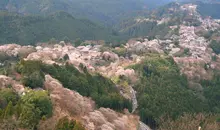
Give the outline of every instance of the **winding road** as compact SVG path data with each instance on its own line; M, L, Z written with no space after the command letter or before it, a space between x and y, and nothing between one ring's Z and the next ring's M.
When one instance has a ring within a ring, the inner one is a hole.
M136 108L137 110L138 104L136 96L136 92L133 88L133 87L130 86L130 91L132 95L131 100L132 98L132 113L135 112ZM139 129L137 130L151 130L151 128L142 122L140 120L139 125Z
M138 106L136 95L136 91L134 90L132 86L130 86L130 92L132 96L131 98L132 102L132 113L134 113Z
M142 122L140 120L139 125L139 129L137 130L151 130L151 128Z

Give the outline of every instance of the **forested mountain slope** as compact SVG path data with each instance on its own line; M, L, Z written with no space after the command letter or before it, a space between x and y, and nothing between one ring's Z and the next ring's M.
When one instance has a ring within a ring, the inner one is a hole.
M5 40L0 40L0 42L15 42L19 41L24 42L35 42L39 39L38 35L39 32L43 32L47 35L42 35L41 41L50 40L48 39L54 37L60 40L65 36L67 36L71 39L74 39L78 37L82 39L103 39L107 40L112 39L111 33L118 35L118 30L121 35L122 39L126 38L143 36L147 35L154 38L157 34L164 38L167 34L171 35L176 32L170 32L169 26L177 22L181 22L184 16L184 12L176 11L172 11L168 9L173 8L179 10L181 3L179 4L172 3L161 7L153 11L149 12L149 8L150 9L163 5L172 1L172 0L155 1L145 0L130 0L108 1L96 0L92 1L86 0L53 0L55 1L47 0L42 0L38 1L34 0L16 0L18 1L12 0L8 1L6 0L2 0L0 3L0 10L6 10L10 12L16 12L22 15L35 14L44 16L37 18L41 20L43 19L45 20L41 24L42 29L33 32L38 34L34 37L30 34L31 30L34 30L33 26L39 26L31 25L32 26L28 34L32 40L26 41L22 41L18 39L27 39L22 36L18 36L17 40L6 40L11 36L6 36ZM192 2L198 5L197 10L202 16L210 16L214 18L219 18L218 12L219 8L218 9L219 5L218 1L208 1L198 2L194 1ZM58 11L63 11L68 13L75 18L85 18L94 21L100 25L108 26L108 28L113 28L117 31L107 30L97 25L86 20L78 20L69 18L65 20L58 19L54 20L50 26L46 29L42 27L48 23L48 21L52 20L51 15ZM53 35L51 35L51 30L60 30L57 32ZM162 19L164 18L168 18L168 16L172 16L170 22L165 21L169 19ZM34 19L26 16L21 16L27 19ZM22 22L17 22L17 23L20 28ZM182 2L191 3L186 0L181 1ZM24 30L20 30L26 35ZM19 32L17 34L15 30L16 35L20 35ZM158 24L158 22L162 23L164 24ZM108 34L110 37L105 36ZM40 21L37 22L39 25ZM15 36L10 33L13 37Z
M0 44L5 44L0 46L0 129L7 129L64 130L149 130L143 123L156 130L195 130L200 128L204 130L219 130L220 126L220 33L220 20L214 19L218 17L218 1L208 0L202 2L183 0L171 3L151 11L147 10L171 1L165 0L114 0L110 1L102 0L7 0L0 0L0 8L5 11L0 11ZM131 40L121 41L126 38ZM12 42L16 44L6 44ZM79 18L88 18L88 20ZM118 29L116 31L110 28Z
M111 31L92 22L88 20L84 20L76 19L74 17L67 13L63 12L58 12L48 16L35 16L31 15L23 16L22 15L5 12L1 12L0 15L0 43L10 43L29 44L33 44L37 42L44 42L50 40L51 38L55 38L56 39L61 40L65 37L69 37L68 38L73 40L77 38L85 39L90 40L88 39L95 40L103 39L106 40L111 39L112 36Z
M124 14L128 15L132 12L141 10L146 9L151 9L167 3L171 1L172 0L154 0L156 1L148 0L112 0L110 1L98 0L48 0L1 0L0 3L0 9L5 10L7 10L11 12L16 12L24 14L48 14L52 13L56 11L62 11L60 10L67 12L71 14L75 17L82 18L86 18L103 23L108 25L112 25L114 23L119 22L117 21L126 15Z
M174 34L178 35L177 30L178 30L177 26L175 30L171 28L182 24L185 24L193 26L198 26L202 23L201 18L206 18L210 17L214 19L216 19L220 18L220 15L217 13L220 8L220 3L211 1L211 2L205 1L207 2L196 1L188 2L183 0L183 3L173 2L149 12L144 12L146 13L141 12L140 15L136 15L136 16L124 21L117 25L117 29L118 29L120 33L126 35L130 37L138 37L142 36L155 37L165 38L169 37Z
M198 2L198 10L200 13L202 15L208 17L206 16L210 16L216 19L219 19L220 17L220 13L219 15L220 9L220 1L215 1L217 2L212 2L208 3Z
M126 21L121 22L117 27L120 33L126 35L130 36L128 37L133 37L146 36L154 38L157 36L158 36L161 38L172 35L177 33L176 30L172 30L168 27L176 24L178 24L177 25L181 23L186 15L186 14L184 11L180 10L180 4L178 3L171 3L156 9L152 11L139 16L137 16Z

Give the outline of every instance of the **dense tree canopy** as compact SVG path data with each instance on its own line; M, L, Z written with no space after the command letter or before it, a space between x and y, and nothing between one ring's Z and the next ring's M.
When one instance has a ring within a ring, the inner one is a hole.
M59 119L58 123L56 125L56 130L85 130L81 124L75 120L70 120L66 117L62 117L64 118Z
M52 14L48 16L36 16L28 15L26 16L0 11L0 44L11 43L26 44L24 45L31 44L35 44L38 42L46 42L50 40L52 38L54 38L60 41L61 40L65 40L65 42L79 38L85 40L101 40L99 39L108 40L117 39L117 37L112 35L112 30L101 26L88 20L81 19L77 19L65 12L59 12Z
M2 129L15 129L20 128L35 129L37 125L42 118L43 117L50 117L52 114L52 104L49 97L47 92L45 91L39 91L29 90L25 95L21 97L19 96L14 92L13 92L12 88L7 88L5 89L0 89L0 128L1 130L3 126L4 128Z
M220 54L220 42L213 40L212 40L210 44L210 46L216 54Z
M88 73L86 67L84 67L80 68L85 72L83 73L82 73L77 69L74 66L67 64L65 66L51 65L46 65L42 63L39 61L21 61L17 66L17 70L21 73L24 80L22 81L32 88L41 87L42 87L42 83L44 79L42 75L47 74L49 74L60 81L63 85L65 87L69 89L74 90L78 92L83 96L92 97L93 100L95 100L98 107L107 107L111 108L115 110L121 111L125 108L129 109L130 111L132 106L130 101L122 97L119 92L115 85L111 80L104 77L99 74L96 74L92 75Z
M181 76L178 68L172 58L166 57L165 58L158 56L150 56L142 63L132 67L140 74L140 80L138 84L137 84L135 88L137 92L138 101L139 105L138 107L139 113L141 120L155 128L158 120L161 116L169 116L174 119L181 115L185 112L194 113L201 112L206 110L206 104L194 94L194 92L187 89L187 80L185 76Z
M61 10L69 13L74 16L78 18L87 18L105 25L113 25L118 22L118 21L124 17L126 17L136 14L134 15L139 15L139 11L151 9L172 1L173 0L153 0L155 1L149 0L113 0L109 1L97 0L90 1L92 0L37 0L28 0L30 1L24 0L14 0L10 1L6 0L1 0L0 3L0 9L7 10L13 12L18 12L24 14L39 14L43 15L48 14L59 11Z

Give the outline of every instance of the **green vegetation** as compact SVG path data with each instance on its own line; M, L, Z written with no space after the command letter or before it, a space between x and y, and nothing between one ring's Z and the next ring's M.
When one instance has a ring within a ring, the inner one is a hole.
M55 38L51 38L48 43L48 44L52 44L53 45L58 43L58 42Z
M0 62L3 62L9 59L9 56L4 52L0 52Z
M82 125L78 122L77 122L74 120L70 120L66 117L62 117L64 118L59 119L58 123L56 125L56 130L85 130Z
M69 58L68 54L65 54L63 58L65 62L66 61L70 59Z
M31 88L41 88L43 87L44 77L43 71L41 70L42 64L41 62L35 62L34 64L31 62L26 62L22 60L21 62L20 60L20 66L17 66L16 68L19 73L21 73L22 77L22 83L26 86L30 87Z
M128 23L123 23L128 26L125 27L124 26L120 32L126 35L133 37L141 36L145 36L150 33L157 24L156 22L146 22L136 23L134 20L134 23L129 23L129 20Z
M66 64L66 66L56 66L58 65L50 66L46 66L45 64L45 68L42 70L47 73L48 73L60 81L63 85L65 87L78 92L82 95L84 96L93 97L91 98L97 102L98 107L108 107L117 110L123 110L123 108L126 108L131 109L131 103L120 95L119 92L111 81L112 80L107 79L102 76L98 74L94 75L89 74L86 69L87 68L83 68L84 72L85 73L80 73L76 68L71 65Z
M90 0L71 0L67 1L55 0L56 1L48 0L47 1L41 0L30 0L32 1L21 0L13 1L3 0L0 4L0 9L9 11L10 12L18 12L22 14L30 14L28 15L20 15L4 12L0 12L0 44L13 42L21 44L34 44L38 42L44 42L48 41L52 38L59 40L64 40L66 43L79 38L83 40L99 40L101 39L109 41L123 40L132 37L146 36L153 37L158 36L161 38L176 32L170 32L169 26L178 25L183 22L183 20L192 25L197 26L201 24L195 17L187 15L186 12L179 10L180 6L179 4L173 3L167 4L152 12L146 10L165 3L171 2L171 0L167 1L159 1L133 0L128 0L109 1L95 0L91 2ZM212 4L199 2L198 11L204 16L212 16L215 18L219 18L218 9L219 4ZM170 17L170 21L167 24L157 25L156 21L162 18L163 17ZM135 18L148 18L155 21L135 22ZM176 9L176 11L171 11L170 8ZM100 27L96 22L103 25ZM208 33L206 37L210 37ZM104 24L108 26L103 27Z
M38 14L45 15L53 13L61 10L69 13L75 17L80 18L85 18L102 23L105 25L113 25L120 20L125 17L128 17L135 14L135 15L139 15L139 12L147 9L151 9L157 7L166 3L170 2L171 0L167 1L163 0L164 1L154 0L156 1L142 0L113 0L109 1L97 0L90 1L92 0L37 0L33 0L29 1L25 0L16 0L11 1L5 0L1 0L0 3L0 9L5 10L7 10L13 12L18 12L24 14Z
M214 32L212 31L208 31L203 34L203 35L206 39L210 39L212 36Z
M10 102L11 102L15 105L17 103L18 99L18 95L14 92L13 93L12 89L6 88L8 89L4 89L0 90L0 109L2 109L6 108L6 107L9 103Z
M213 40L212 40L210 44L210 46L216 54L220 54L220 42Z
M220 85L219 87L220 81L220 75L218 71L216 71L214 76L212 80L210 81L206 81L208 80L201 81L201 85L203 86L204 90L204 95L206 98L208 102L209 110L210 112L215 113L219 113L220 111L220 103L219 99L220 95Z
M9 88L5 89L1 89L0 92L0 129L9 129L22 128L31 129L35 129L37 125L42 118L43 117L50 117L52 114L52 104L49 97L47 92L45 91L37 91L29 90L24 96L20 97L12 90L12 89Z
M185 76L180 75L179 69L175 63L172 58L168 57L163 58L159 56L151 55L142 63L132 67L140 74L140 79L139 83L135 87L137 92L138 104L139 102L138 109L141 120L148 124L154 128L159 124L159 120L161 116L170 117L173 119L177 118L177 117L182 115L184 112L195 113L204 111L207 108L205 103L199 98L194 94L194 92L187 89L187 80Z
M51 0L47 0L47 2L40 0L39 1L33 0L31 2L22 0L17 0L21 2L9 1L3 2L2 7L10 12L17 12L17 10L13 10L6 8L7 4L22 10L20 13L28 14L30 15L20 15L4 12L0 12L0 44L6 43L33 44L40 42L46 42L53 38L59 41L63 39L66 43L79 38L83 40L100 40L100 39L113 42L113 41L124 40L133 37L145 36L154 37L158 35L160 38L164 38L167 34L171 35L169 25L179 24L185 14L178 12L174 14L168 12L169 8L179 6L172 3L157 10L156 13L152 13L153 17L151 17L150 12L146 10L144 5L146 4L147 8L152 8L151 4L155 5L156 1L134 0L105 1L97 0L93 1L85 0L64 1L56 0L53 3ZM172 16L171 21L167 24L157 25L157 21L142 22L138 23L134 20L138 17L148 17L155 20L157 20L168 14ZM107 27L100 26L99 24L107 25ZM89 19L90 20L84 19L84 16ZM90 21L89 20L96 21L95 23ZM42 6L45 9L41 10ZM35 14L40 14L39 16Z
M126 56L128 53L126 48L122 47L121 47L117 49L115 49L111 50L119 56L121 56L126 57Z
M22 80L22 83L26 86L33 88L43 87L41 86L43 86L44 76L43 77L42 73L38 72L34 72L28 75L25 75Z
M190 51L190 49L188 48L184 48L184 53L185 55L189 55Z
M108 40L117 39L117 37L112 35L110 30L100 26L88 20L84 20L76 19L69 14L64 12L58 12L48 16L34 16L30 15L24 16L16 14L5 12L0 12L0 44L10 43L27 44L32 44L32 45L38 42L46 42L50 40L50 43L56 43L56 39L60 41L61 40L65 40L65 42L79 38L83 40L101 40L99 39Z
M66 35L63 39L63 40L65 43L69 43L70 41L70 40Z
M34 91L30 90L26 95L21 98L21 104L18 106L22 108L17 108L18 110L21 109L21 111L20 115L18 119L19 119L19 123L21 127L26 128L30 128L30 129L35 127L42 118L43 117L50 117L52 114L52 104L49 97L47 92L43 91Z
M217 56L215 55L211 57L212 59L212 61L217 61Z
M138 106L138 111L142 121L143 121L149 125L153 128L158 127L158 125L161 130L166 129L184 129L183 125L185 120L192 120L200 122L198 123L207 122L203 124L205 125L200 124L205 128L209 128L207 127L214 128L220 125L218 124L213 125L209 122L216 122L218 115L220 111L220 104L219 100L220 94L220 86L219 88L220 80L220 74L217 70L211 81L204 80L199 83L195 83L194 85L197 85L197 89L188 89L188 81L185 76L180 74L179 69L171 57L161 57L157 55L149 54L144 62L140 64L132 66L139 74L140 79L135 88L137 92ZM210 119L194 119L194 117L197 118L197 113L201 113ZM194 124L191 129L196 127ZM207 115L206 113L211 113L211 115ZM184 112L187 114L183 116ZM203 86L200 88L201 84Z
M184 114L176 120L172 120L171 118L162 118L160 121L161 126L157 129L160 130L171 130L173 129L178 130L197 130L200 125L201 129L208 130L218 130L220 128L220 124L218 120L219 119L219 115L217 114L206 114L200 113L198 114Z
M111 108L115 110L121 111L125 108L128 108L130 111L132 106L130 101L123 98L119 93L119 92L112 81L98 74L92 75L88 73L86 68L82 66L83 67L81 67L84 72L84 73L79 72L74 66L67 64L65 66L51 65L47 65L43 64L39 61L21 61L17 66L17 70L21 73L23 78L23 82L32 88L41 87L42 87L43 77L42 78L43 73L48 74L49 74L60 81L63 85L65 87L78 92L82 95L84 96L91 97L95 101L99 108L100 107L107 107Z
M173 34L177 35L178 33L178 28L173 30L172 30L168 27L171 26L177 21L174 19L166 23L159 24L158 25L156 21L151 21L133 22L133 23L128 21L127 23L123 23L126 25L123 25L120 29L120 34L129 37L141 37L148 36L148 39L151 40L157 38L164 39L173 35Z
M211 16L212 18L219 19L220 17L219 12L220 10L219 5L220 5L216 0L216 4L214 1L214 3L210 2L212 3L200 2L196 3L198 4L198 12L203 16Z
M62 40L66 43L72 43L74 46L87 45L83 40L105 40L107 44L101 48L101 51L112 51L120 56L129 57L130 54L123 45L127 42L121 40L123 40L133 37L146 37L150 40L155 39L167 39L174 34L179 36L179 25L183 23L188 26L198 26L201 24L196 17L189 15L184 11L179 10L180 5L175 3L171 3L152 12L145 11L147 0L114 0L110 1L96 0L23 0L2 0L0 3L0 10L5 10L10 11L0 11L0 44L11 43L17 43L23 45L34 45L38 42L48 42L49 45L53 45ZM171 57L151 54L147 54L146 58L142 63L131 66L137 73L139 77L134 87L137 93L138 107L136 111L139 115L141 120L152 127L161 130L175 129L176 130L193 130L198 128L198 125L205 129L219 129L220 111L220 72L213 71L214 75L212 80L194 81L189 81L185 76L181 74L177 65ZM96 103L98 108L101 107L111 108L117 111L122 111L126 108L131 111L132 107L131 101L123 98L114 83L126 90L126 87L131 84L131 80L123 76L116 77L112 77L112 81L99 74L92 74L88 73L87 68L81 63L79 67L80 70L69 64L63 66L53 65L46 65L39 61L27 61L21 60L14 69L12 63L28 55L33 49L27 50L23 50L14 58L9 57L5 52L0 52L0 62L5 64L0 69L0 74L9 75L16 72L20 74L16 80L20 80L21 83L30 88L24 95L17 95L9 84L8 88L0 88L0 129L37 129L40 120L45 120L52 116L52 104L47 91L39 90L44 87L45 74L49 74L54 78L60 81L64 87L79 92L82 96L91 97ZM79 121L63 117L56 123L56 130L85 130ZM198 3L198 11L203 16L211 16L215 18L220 18L219 11L219 4L201 3ZM216 54L220 54L220 41L211 40L220 36L218 30L210 31L199 32L202 36L211 41L210 46ZM186 48L175 55L183 56L190 55L190 49ZM156 22L162 18L169 18L169 20L159 24ZM67 54L59 61L66 61L70 59ZM203 66L208 72L210 64L208 63ZM179 40L175 39L174 44L179 47ZM217 56L212 56L212 61L218 61ZM110 64L110 62L101 62L96 65ZM86 17L93 21L80 19ZM177 25L175 29L171 29L170 26ZM140 21L133 20L140 17ZM19 12L19 14L9 12ZM119 20L121 23L116 25ZM153 4L158 2L152 1Z

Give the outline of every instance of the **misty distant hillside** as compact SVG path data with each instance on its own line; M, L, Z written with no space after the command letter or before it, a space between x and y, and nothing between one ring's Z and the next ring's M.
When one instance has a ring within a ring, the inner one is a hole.
M1 0L0 3L0 9L5 10L12 12L17 12L23 14L49 14L58 11L64 11L69 13L78 18L87 18L94 21L110 25L115 24L117 21L133 12L144 10L152 9L159 6L163 5L172 1L173 0L118 0L112 0L110 1L102 0L52 0Z
M219 15L220 9L220 1L215 0L215 2L205 3L201 2L197 3L198 5L198 12L203 16L211 16L211 17L216 19L220 19L220 13Z
M71 41L77 38L84 39L98 40L101 39L107 40L111 38L112 36L111 31L88 20L85 20L77 19L73 17L69 14L65 12L58 12L48 16L24 16L12 13L4 12L0 12L0 43L10 43L29 44L33 44L37 42L42 42L50 40L51 38L55 38L61 41L64 37L68 37Z

